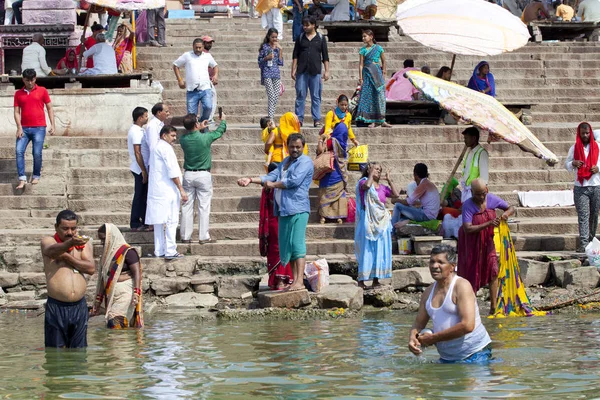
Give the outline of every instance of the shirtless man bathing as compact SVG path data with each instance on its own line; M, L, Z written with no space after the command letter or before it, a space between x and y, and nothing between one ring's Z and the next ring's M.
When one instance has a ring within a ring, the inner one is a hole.
M48 296L45 317L45 347L57 347L76 348L87 347L87 335L88 309L85 297L87 282L83 274L93 275L96 269L93 257L93 249L89 238L78 236L77 231L78 216L72 211L64 210L57 215L55 228L56 232L55 236L45 237L41 240L41 247L47 284Z

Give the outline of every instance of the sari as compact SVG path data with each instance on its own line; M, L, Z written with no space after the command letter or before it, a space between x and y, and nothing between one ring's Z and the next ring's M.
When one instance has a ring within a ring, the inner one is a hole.
M488 285L492 280L497 278L498 272L498 262L494 240L494 227L491 226L477 233L470 234L464 233L464 227L459 228L457 274L470 282L475 293L482 287ZM485 211L474 214L472 222L473 225L480 225L496 218L496 214L495 210L486 209Z
M125 74L133 71L133 60L132 55L133 41L128 36L124 39L119 39L118 37L113 46L115 53L117 68L119 71Z
M334 170L324 176L319 182L319 216L329 219L340 219L347 218L348 214L348 201L346 192L347 174L347 151L348 129L345 123L338 123L331 134L330 139L327 141L328 151L332 152L334 157Z
M59 61L57 65L57 69L68 69L70 73L73 69L77 70L78 68L78 62L76 52L74 48L70 48L66 50L66 52L65 57L59 60ZM71 53L75 56L74 57L73 62L68 60L69 56Z
M139 14L135 20L135 25L136 41L139 43L144 43L148 41L147 15L146 10L142 10Z
M360 96L357 108L356 120L365 123L384 123L386 111L385 84L383 74L381 67L381 55L385 52L381 46L374 44L369 51L365 46L358 53L364 57L364 64L362 72L363 78L363 82L360 93Z
M295 114L291 112L286 112L280 119L280 123L278 129L281 137L282 143L282 160L289 156L289 150L288 152L287 141L290 134L296 133L300 133L301 126L298 118ZM308 146L306 143L303 151L304 155L308 155Z
M122 282L118 282L125 260L128 251L137 251L128 245L116 225L105 223L106 237L102 255L99 266L95 303L100 307L104 301L105 315L107 325L118 329L130 327L139 328L143 327L142 295L136 305L131 304L133 296L133 278ZM140 275L143 273L140 259Z
M385 95L386 99L393 101L414 101L414 94L418 94L419 92L415 87L404 75L407 71L419 71L419 68L407 67L395 73L387 83Z
M495 88L495 82L493 74L489 71L483 79L478 76L479 69L485 65L489 67L489 63L485 61L481 61L475 68L471 78L468 83L468 88L481 92L489 87L492 91L485 93L493 97L497 96L496 95Z
M392 230L391 217L377 190L373 184L368 191L361 193L361 186L367 178L361 178L357 184L356 189L356 203L355 242L355 254L358 264L358 281L391 278L392 274L392 247L391 236ZM385 186L380 184L380 190Z
M499 261L500 265L498 278L499 282L498 300L495 312L490 318L518 317L545 316L548 312L538 311L532 307L524 286L520 276L520 270L516 254L508 225L506 221L501 221L500 226L498 228L498 234L494 236L495 248L500 256Z
M284 266L281 264L279 251L278 234L279 226L278 217L274 215L274 190L263 189L260 202L259 237L259 247L261 256L267 257L267 267L269 276L268 285L273 290L277 290L281 281L285 284L292 284L293 278L291 267L289 263Z

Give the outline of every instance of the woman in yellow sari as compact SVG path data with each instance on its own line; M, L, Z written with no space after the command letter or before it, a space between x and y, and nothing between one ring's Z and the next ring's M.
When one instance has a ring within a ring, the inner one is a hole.
M115 225L108 223L98 228L98 236L104 245L103 252L99 267L96 294L92 314L97 316L102 306L105 310L105 316L108 328L117 329L122 329L130 327L137 328L143 327L142 299L141 292L142 267L137 251L127 244L122 234Z
M262 139L265 144L264 149L266 156L265 169L271 162L278 164L282 162L289 154L287 147L287 137L293 133L301 133L300 130L301 126L297 116L291 112L286 112L280 119L279 127L273 126L268 117L261 118ZM308 155L308 146L305 144L304 155Z

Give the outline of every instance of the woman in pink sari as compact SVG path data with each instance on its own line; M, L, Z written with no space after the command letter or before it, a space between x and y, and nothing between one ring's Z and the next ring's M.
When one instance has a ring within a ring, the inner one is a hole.
M125 74L133 72L133 64L132 51L134 43L134 34L132 29L128 25L124 23L117 28L117 35L113 44L117 63L117 67L120 72Z

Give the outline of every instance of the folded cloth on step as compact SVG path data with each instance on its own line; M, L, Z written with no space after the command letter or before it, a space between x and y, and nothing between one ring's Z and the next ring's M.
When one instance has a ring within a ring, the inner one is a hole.
M530 191L524 192L518 191L518 196L521 206L526 207L546 207L569 206L574 206L573 191L571 190L557 190L555 191Z
M419 222L411 220L408 224L414 224L419 225L434 232L438 231L442 222L441 220L431 220Z

